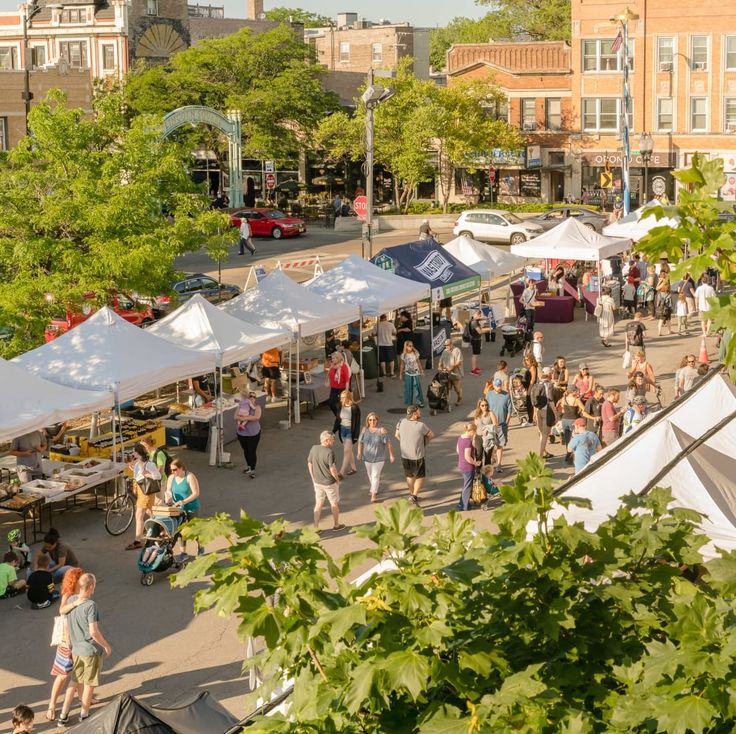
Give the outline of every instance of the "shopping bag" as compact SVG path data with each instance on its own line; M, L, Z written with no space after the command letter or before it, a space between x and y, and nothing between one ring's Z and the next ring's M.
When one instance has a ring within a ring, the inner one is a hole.
M623 354L622 367L623 370L629 370L631 363L631 355L630 350L626 349Z
M484 484L480 476L476 476L474 479L471 492L471 499L475 504L480 505L487 501L487 492Z
M54 624L51 639L50 646L58 646L64 643L65 639L65 625L66 621L64 615L57 615L54 619Z

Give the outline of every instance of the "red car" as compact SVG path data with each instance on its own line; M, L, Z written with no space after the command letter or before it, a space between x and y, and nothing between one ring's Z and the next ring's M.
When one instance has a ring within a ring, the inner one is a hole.
M231 214L231 223L233 227L240 227L242 218L246 218L250 223L253 236L265 236L277 238L297 236L307 231L304 219L290 216L276 209L258 207L239 210Z
M153 311L149 306L138 304L124 294L112 294L109 305L117 314L127 321L137 326L141 326L153 322L155 318ZM94 313L95 309L91 304L85 304L80 312L74 312L67 310L65 316L53 319L46 328L44 333L45 341L49 342L86 320ZM96 296L92 293L88 293L85 297L91 300Z

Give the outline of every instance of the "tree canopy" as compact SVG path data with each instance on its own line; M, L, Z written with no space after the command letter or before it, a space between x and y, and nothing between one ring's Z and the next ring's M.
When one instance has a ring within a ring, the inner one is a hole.
M616 513L593 533L562 518L551 521L552 477L539 457L531 455L521 462L514 484L501 489L505 504L493 512L498 531L478 531L472 520L455 511L432 517L429 528L420 510L403 501L377 508L375 525L356 528L354 532L368 547L335 560L325 551L313 529L291 529L283 519L266 525L245 515L193 520L183 534L208 543L218 539L218 550L191 563L174 578L175 585L207 581L195 597L195 608L238 617L241 636L263 639L264 651L244 665L258 667L264 682L251 697L268 701L272 690L294 680L289 712L255 720L251 731L302 734L318 732L425 734L664 732L675 734L732 731L736 721L732 692L736 657L736 618L730 601L736 588L736 554L729 553L702 566L699 550L706 539L696 531L697 513L671 506L671 492L657 488L645 497L627 495ZM376 574L355 584L350 581L371 564L385 564ZM537 532L529 538L528 524L536 524Z
M282 25L265 33L254 33L246 27L227 37L206 39L197 45L173 56L167 64L151 67L138 67L130 76L127 83L127 100L131 111L137 114L162 114L185 105L206 105L222 112L237 108L242 113L243 153L246 157L286 159L310 144L313 133L323 116L338 106L337 97L324 90L321 80L323 70L315 60L314 52L289 26Z
M452 44L469 43L486 43L495 38L499 37L501 30L493 12L480 19L475 19L464 17L457 17L452 20L444 27L433 28L430 32L430 63L436 69L444 69L446 64L446 53Z
M151 295L171 292L174 259L184 252L199 248L203 243L231 238L228 217L209 210L209 203L203 191L192 183L187 166L188 153L172 142L160 140L158 119L140 116L128 127L118 93L97 98L91 118L81 110L68 108L63 93L52 90L47 99L32 109L29 118L30 134L0 162L0 325L12 332L14 338L4 344L4 356L11 356L41 343L49 317L64 312L65 307L78 307L90 291L99 305L108 301L113 290Z
M267 20L278 22L290 22L301 23L307 28L312 28L325 27L330 25L331 19L326 16L299 8L292 8L280 6L265 11L265 15Z

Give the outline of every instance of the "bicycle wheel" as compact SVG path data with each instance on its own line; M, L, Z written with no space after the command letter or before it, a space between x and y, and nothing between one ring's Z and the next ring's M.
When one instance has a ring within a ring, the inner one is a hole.
M135 508L134 502L131 496L126 494L116 496L111 503L106 512L105 519L105 528L109 534L116 536L120 535L126 531L130 526L134 518Z

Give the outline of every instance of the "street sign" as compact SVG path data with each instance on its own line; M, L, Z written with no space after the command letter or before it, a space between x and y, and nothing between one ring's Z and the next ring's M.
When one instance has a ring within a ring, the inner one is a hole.
M353 208L358 218L364 221L367 219L368 204L366 196L356 196L353 203Z
M492 184L495 180L496 176L496 170L494 166L490 164L489 169L489 179Z
M274 173L266 173L265 180L266 188L270 190L274 189L276 185L276 178Z
M605 171L600 174L599 180L599 184L601 188L613 188L613 173L609 171Z
M275 170L274 165L274 161L270 160L268 160L264 162L264 169L266 173L273 173Z

